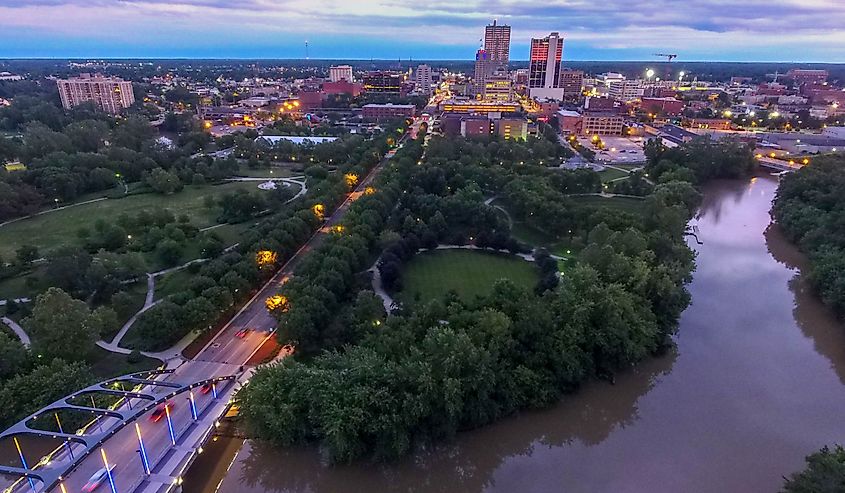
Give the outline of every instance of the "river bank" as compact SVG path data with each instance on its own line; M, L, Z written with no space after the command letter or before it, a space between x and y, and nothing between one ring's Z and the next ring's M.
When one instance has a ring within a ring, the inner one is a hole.
M220 493L387 491L441 492L545 492L550 491L603 492L719 491L776 492L784 476L803 467L803 457L826 444L845 442L845 329L812 292L800 274L804 259L771 223L769 212L778 181L768 175L749 180L716 182L706 188L704 201L694 222L699 228L704 245L690 244L698 252L697 269L690 287L692 305L683 313L674 351L647 361L617 377L615 385L594 381L548 410L521 414L478 430L462 433L453 441L390 465L324 466L315 448L281 450L247 441L239 453L222 454L219 461L232 467L192 469L183 485L186 492ZM217 472L222 480L201 481L215 486L193 489L192 477L208 478Z

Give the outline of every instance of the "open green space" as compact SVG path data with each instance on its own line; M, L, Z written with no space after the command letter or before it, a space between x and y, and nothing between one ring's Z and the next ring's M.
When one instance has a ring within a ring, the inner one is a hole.
M181 291L185 290L187 284L194 275L187 268L171 272L158 278L156 282L155 299L161 299Z
M109 199L68 208L35 216L11 223L0 227L0 258L13 258L15 250L25 243L37 246L42 253L67 244L80 244L76 234L77 230L85 226L89 227L98 219L113 220L120 214L136 215L143 210L158 208L170 209L175 215L187 214L194 225L201 228L213 225L218 213L216 208L208 209L203 201L207 195L215 196L238 190L258 190L256 182L229 182L219 185L186 186L181 192L170 195L152 194L154 193L130 195L117 199Z
M519 286L529 289L533 288L538 279L537 273L534 265L518 257L488 252L456 249L457 250L439 250L421 253L415 257L406 265L403 275L403 289L399 296L404 302L412 302L416 300L426 301L439 298L449 291L454 289L462 299L471 300L476 296L489 294L494 283L500 279L509 279Z
M603 183L607 183L611 181L619 179L628 177L629 173L625 171L618 169L610 168L606 168L598 173Z
M238 176L257 178L285 178L293 175L290 169L279 167L271 167L251 168L242 164L238 171Z
M130 356L118 353L114 353L101 348L97 346L92 351L86 361L91 368L92 373L99 378L105 379L113 377L157 368L163 363L159 360L141 355L137 355L137 361L130 361Z
M572 200L584 205L592 205L602 207L606 207L617 210L635 213L639 213L643 212L644 200L630 197L606 197L596 195L592 196L571 196Z

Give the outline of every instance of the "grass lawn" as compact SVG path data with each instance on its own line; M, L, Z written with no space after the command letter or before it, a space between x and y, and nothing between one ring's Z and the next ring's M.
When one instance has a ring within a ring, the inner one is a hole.
M601 177L602 183L607 183L614 180L627 177L629 175L626 172L618 169L606 168L602 171L598 172L599 176Z
M16 249L23 244L31 244L39 248L42 254L61 245L80 243L75 232L84 226L91 227L96 219L114 220L120 213L134 215L143 210L158 208L169 208L175 215L188 214L193 224L200 228L213 225L217 215L217 209L208 210L204 204L204 198L209 195L215 196L237 190L258 190L255 182L230 182L219 185L186 186L181 192L167 196L156 194L145 194L131 195L118 199L110 199L88 204L81 205L25 219L0 227L0 258L12 258Z
M627 197L613 197L591 196L573 196L571 199L583 205L592 205L602 207L607 207L612 209L635 213L642 213L643 210L644 200Z
M161 299L184 290L186 285L194 275L186 268L169 273L156 279L155 299Z
M96 346L87 359L87 363L90 365L92 373L99 378L105 379L130 373L154 369L158 367L163 363L160 360L139 355L140 361L133 363L128 362L128 355L110 352Z
M293 175L289 169L278 167L252 169L247 166L243 165L238 169L238 176L257 178L285 178Z
M454 289L463 299L470 300L479 295L485 295L490 292L495 281L504 278L509 279L519 286L532 289L538 279L535 266L531 263L517 257L486 252L465 250L441 250L421 253L411 260L405 268L403 275L404 288L398 297L408 304L418 298L423 301L441 298L447 291Z

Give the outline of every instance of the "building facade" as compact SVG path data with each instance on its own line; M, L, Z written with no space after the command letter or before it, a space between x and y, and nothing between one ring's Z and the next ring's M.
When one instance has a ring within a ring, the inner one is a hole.
M580 70L564 69L560 73L560 86L563 90L564 97L568 99L575 99L581 96L583 84L584 72Z
M581 133L584 135L622 135L623 132L624 120L622 116L618 114L610 112L585 112L582 116L582 126Z
M529 69L529 93L532 97L554 99L562 99L563 93L560 83L561 64L563 49L563 39L557 32L553 32L546 38L532 38L531 43Z
M608 92L608 96L613 99L626 102L634 101L643 97L643 81L638 79L634 79L632 80L624 80L614 81L609 84Z
M481 95L487 79L492 72L492 63L489 58L487 51L482 48L476 52L476 56L474 70L474 76L473 81L476 94Z
M506 70L509 62L509 56L511 27L508 25L498 25L495 19L492 24L485 27L484 45L484 49L487 53L493 65L492 70L501 68Z
M365 75L363 81L364 87L364 91L368 92L392 94L401 94L403 78L402 74L384 71L371 71Z
M329 70L329 81L335 83L344 80L348 82L354 82L353 77L353 70L351 66L347 65L341 65L337 66L331 66Z
M486 79L482 93L484 101L493 102L508 102L513 100L513 82L505 71L499 70Z
M362 116L365 120L374 121L381 121L399 118L414 117L417 108L413 105L389 104L368 104L363 106L362 111Z
M415 71L415 82L417 91L422 94L429 95L432 93L432 71L430 66L426 64L420 64Z
M87 102L92 102L99 108L108 113L116 114L134 104L135 100L131 82L115 77L106 77L99 75L92 76L88 74L82 74L78 77L56 80L62 104L66 110Z

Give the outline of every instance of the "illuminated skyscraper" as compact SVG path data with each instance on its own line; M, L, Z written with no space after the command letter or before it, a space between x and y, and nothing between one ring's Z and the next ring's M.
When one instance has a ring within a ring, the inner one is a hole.
M563 38L556 32L552 32L547 38L532 38L531 43L529 71L529 92L531 96L540 98L559 99L563 97L560 78L563 46Z
M474 73L474 85L476 89L476 93L481 94L483 90L486 81L490 74L492 74L491 63L489 55L484 48L477 50Z

